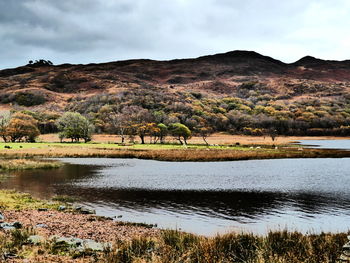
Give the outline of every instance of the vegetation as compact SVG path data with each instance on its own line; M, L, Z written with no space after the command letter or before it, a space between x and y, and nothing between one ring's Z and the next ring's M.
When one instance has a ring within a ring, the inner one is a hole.
M350 157L350 152L346 151L311 149L301 149L297 147L283 147L275 148L271 146L259 147L233 146L213 146L207 147L204 145L188 145L186 149L180 145L164 145L160 144L156 145L152 144L124 146L113 144L95 144L47 143L15 144L8 144L0 143L0 156L11 158L44 157L46 158L53 157L100 157L123 158L129 158L150 159L166 161L219 161L238 160L261 159L290 158L321 158ZM3 146L8 146L13 149L7 149Z
M105 257L104 262L191 262L202 263L209 262L240 262L244 263L248 262L255 263L280 262L290 263L309 262L315 263L336 262L342 252L342 247L346 241L346 234L332 234L306 235L296 232L281 231L277 232L271 232L266 236L257 236L250 234L237 234L233 233L211 238L202 237L186 233L170 230L165 230L158 239L143 238L133 239L132 241L116 244L115 250L108 253Z
M36 137L40 134L40 132L37 126L37 121L30 115L21 112L17 112L10 117L6 116L2 116L0 125L0 129L1 135L4 141L18 142L25 141L30 142L34 142Z
M229 234L208 238L171 230L164 230L158 238L141 237L135 238L130 241L117 241L112 248L99 253L91 251L72 251L67 246L54 244L51 240L40 244L32 244L27 241L29 236L36 233L30 229L21 229L8 232L0 233L0 253L8 255L18 255L19 259L29 259L33 262L74 262L102 262L106 263L149 262L173 262L204 263L208 262L267 263L273 262L290 263L308 262L313 263L321 263L336 262L342 251L342 247L346 241L346 234L320 234L304 235L300 233L283 231L271 232L266 236L257 236L250 234Z
M0 171L19 170L41 169L48 169L57 168L61 166L61 163L52 161L48 161L23 159L17 159L11 160L8 159L4 160L0 160Z
M46 201L36 199L31 196L32 195L17 192L13 190L0 190L0 207L1 211L4 210L17 210L30 209L47 208L51 208L55 209L56 208L60 205L58 202L52 203L50 203Z
M59 136L61 140L61 141L65 138L69 138L73 141L78 142L82 139L86 142L91 141L91 136L94 129L94 126L90 124L90 123L85 117L78 113L68 112L67 111L64 115L57 120L57 125L59 132L60 130Z

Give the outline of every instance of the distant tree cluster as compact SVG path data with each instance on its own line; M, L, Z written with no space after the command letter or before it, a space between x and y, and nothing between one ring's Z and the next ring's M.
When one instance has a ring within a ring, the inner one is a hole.
M30 60L29 59L28 65L31 66L38 66L36 67L43 66L50 66L54 64L49 60L40 59L38 60L34 60L36 61Z

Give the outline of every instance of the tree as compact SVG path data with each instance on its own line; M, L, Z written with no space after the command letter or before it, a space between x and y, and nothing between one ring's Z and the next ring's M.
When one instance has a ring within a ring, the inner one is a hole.
M206 144L208 147L209 145L209 144L206 139L211 135L215 132L214 131L211 127L204 126L200 126L195 128L195 133L200 136L201 136L203 140Z
M185 125L180 123L174 123L169 126L169 128L170 134L174 137L183 145L187 145L187 138L188 140L191 136L191 132L189 128Z
M66 112L64 115L57 120L57 126L60 132L59 138L60 137L61 142L64 138L68 138L72 140L72 141L79 142L80 139L83 139L85 143L89 141L91 141L91 137L94 130L94 126L90 123L88 119L83 116L79 113L75 112Z
M32 116L22 113L17 112L13 115L8 124L5 131L6 136L10 138L11 142L21 141L24 139L29 142L34 142L36 137L40 135L40 134L39 130L37 126L37 122Z
M168 126L162 123L159 123L157 126L159 129L158 133L156 135L162 145L164 142L164 140L168 133ZM155 143L157 142L155 139Z
M108 131L114 134L121 136L122 142L123 144L125 141L125 136L127 135L127 131L129 126L129 121L127 115L119 112L119 108L114 105L104 105L99 111L99 117L104 123L105 121L105 126Z
M5 143L6 142L8 141L8 137L6 131L9 122L11 117L10 114L11 113L3 113L0 117L0 137L2 137Z

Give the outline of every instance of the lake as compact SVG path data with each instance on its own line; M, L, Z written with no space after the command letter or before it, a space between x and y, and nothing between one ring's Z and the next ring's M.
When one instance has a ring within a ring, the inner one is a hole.
M67 158L59 160L66 164L57 170L41 170L17 172L11 173L0 182L0 188L16 189L41 198L48 198L54 195L64 195L79 196L81 204L95 209L99 215L116 216L120 220L136 222L155 223L164 228L176 228L195 233L209 235L231 231L246 231L263 234L270 230L281 229L298 230L303 232L338 231L348 231L350 224L350 158L292 159L258 160L219 162L165 162L148 160L101 158ZM319 141L315 143L307 140L307 144L318 144L325 143L332 148L332 142ZM350 144L348 140L340 144L350 150Z

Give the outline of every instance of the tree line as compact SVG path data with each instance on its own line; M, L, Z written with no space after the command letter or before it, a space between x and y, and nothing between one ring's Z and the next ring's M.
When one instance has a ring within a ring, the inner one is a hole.
M120 135L123 143L128 136L131 142L135 142L135 137L139 136L142 145L146 143L145 137L150 137L150 143L164 143L166 136L172 136L181 144L186 145L188 139L192 137L192 132L186 125L179 123L174 123L167 125L160 123L147 122L140 112L139 118L126 118L126 116L112 115L108 117L110 131L114 134ZM4 142L35 142L35 140L40 134L38 126L38 120L29 114L24 112L17 112L13 114L2 114L0 117L0 135ZM66 139L76 142L84 141L85 143L90 142L95 131L95 127L89 119L77 112L66 112L56 120L55 125L57 128L60 141L62 142Z

